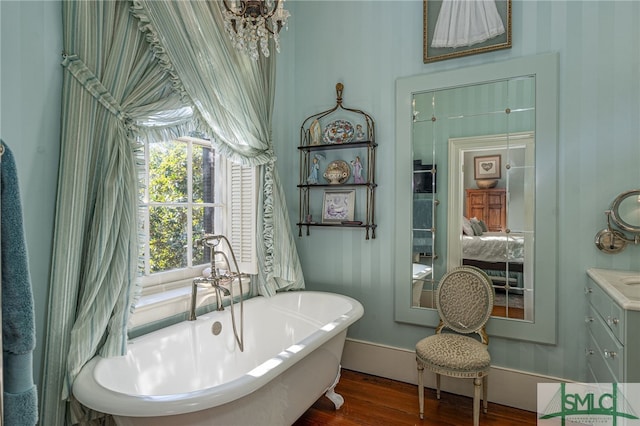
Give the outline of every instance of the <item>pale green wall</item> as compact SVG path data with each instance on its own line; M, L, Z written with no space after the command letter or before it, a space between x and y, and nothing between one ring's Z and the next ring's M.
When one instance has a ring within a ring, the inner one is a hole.
M2 0L0 4L0 136L11 149L16 160L21 196L33 291L35 301L37 342L34 354L34 374L36 382L40 389L49 280L52 251L52 240L58 165L60 145L60 99L62 79L61 59L62 41L61 1L8 1Z
M584 366L582 330L585 305L582 291L588 266L640 270L640 247L631 247L615 257L598 252L593 243L594 234L605 225L604 211L619 192L640 187L640 63L640 2L606 1L513 1L513 45L511 49L428 64L422 63L422 1L292 1L286 2L292 13L289 32L283 34L279 64L274 139L292 223L298 218L297 172L298 168L297 145L300 124L305 117L335 104L334 85L339 81L345 84L344 104L359 107L372 114L376 122L378 147L377 240L365 241L363 232L347 229L311 229L311 236L299 238L298 249L309 288L344 293L359 299L365 307L364 317L349 331L352 338L411 349L430 329L394 322L393 303L394 292L393 235L395 213L394 198L394 145L407 142L395 140L394 84L398 77L434 72L548 52L559 52L559 177L558 184L559 250L558 293L559 303L558 344L549 346L499 339L491 340L491 355L497 365L573 379L582 379Z
M390 167L394 154L394 84L397 77L437 71L551 51L560 52L560 113L559 186L560 247L559 296L561 306L558 347L492 340L492 354L500 365L571 378L579 378L582 355L581 340L576 338L582 325L582 289L585 268L590 266L640 269L640 247L631 247L618 256L601 255L592 244L593 236L604 224L603 211L618 192L640 186L640 78L640 46L640 3L615 1L514 2L514 45L513 49L426 65L422 64L422 3L418 1L321 1L294 0L286 3L293 13L289 31L283 33L279 65L274 135L279 169L289 202L292 223L297 219L297 152L299 125L306 116L335 104L334 86L337 81L345 82L345 103L363 108L375 116L379 143L377 240L365 241L361 231L312 229L312 236L299 238L299 249L309 288L330 290L355 296L365 304L366 315L351 331L352 338L409 348L429 330L393 322L394 271L392 249L395 208L393 204L394 171ZM40 378L48 290L59 146L62 29L60 0L11 2L4 0L0 2L0 136L12 147L18 166L36 307L37 347L34 360L37 382Z

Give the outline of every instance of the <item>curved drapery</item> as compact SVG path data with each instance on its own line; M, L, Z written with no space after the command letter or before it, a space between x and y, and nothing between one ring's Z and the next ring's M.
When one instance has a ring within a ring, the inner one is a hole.
M183 106L180 98L172 88L171 81L137 28L137 20L130 14L130 2L64 1L62 5L64 48L68 53L63 62L61 153L59 171L47 336L43 380L43 403L41 413L47 424L66 424L66 402L73 379L82 366L97 352L106 356L121 355L126 347L128 314L134 303L138 258L138 197L135 135L141 130L136 123L149 121L149 117L161 110L176 110ZM176 120L175 127L184 126L185 120Z
M225 32L219 1L178 1L134 0L134 13L140 20L140 28L147 36L161 62L174 77L174 86L196 109L196 115L212 129L215 136L213 144L220 153L234 161L248 165L259 166L261 178L257 250L259 262L258 287L260 294L270 296L279 290L304 288L304 281L287 214L285 200L274 164L275 160L271 138L271 122L275 85L275 59L261 56L255 63L245 53L236 51Z
M138 2L132 10L130 1L66 1L62 4L65 58L63 81L61 147L44 371L42 417L50 424L67 424L66 401L77 372L96 353L106 356L121 355L126 349L126 328L129 312L135 302L135 281L138 259L138 198L135 136L178 136L199 128L215 134L219 151L233 160L259 167L262 182L258 250L260 264L258 282L260 293L269 295L280 289L302 288L304 283L276 170L270 135L275 66L273 61L263 58L254 64L231 48L220 22L218 4L213 2L159 1L149 3L160 8L160 18L168 20L165 33L160 38ZM172 56L175 46L186 50ZM213 52L206 46L210 43L217 47Z
M262 57L255 63L248 56L232 47L224 28L218 1L180 1L134 0L134 13L140 20L140 29L145 33L161 62L174 77L176 89L196 107L203 120L213 129L216 137L214 143L217 150L232 161L248 165L260 165L273 160L273 153L270 141L270 133L273 86L274 61Z

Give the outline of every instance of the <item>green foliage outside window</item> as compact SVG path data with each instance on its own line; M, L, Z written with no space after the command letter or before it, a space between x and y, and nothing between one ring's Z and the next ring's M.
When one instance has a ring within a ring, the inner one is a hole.
M150 273L188 267L187 253L188 245L193 245L194 234L197 238L203 229L204 207L199 207L191 209L193 235L190 235L188 225L189 220L188 159L187 144L179 142L150 143L149 170L150 170L149 191L150 203L167 203L160 206L156 205L149 208L149 228ZM192 172L193 177L192 194L194 202L202 203L204 190L203 165L203 151L211 152L195 145L193 149ZM202 263L203 255L200 250L193 250L194 264Z

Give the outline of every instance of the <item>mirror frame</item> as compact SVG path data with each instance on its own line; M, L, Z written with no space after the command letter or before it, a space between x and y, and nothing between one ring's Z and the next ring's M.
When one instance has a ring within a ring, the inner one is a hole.
M535 143L536 168L535 173L535 234L534 314L532 322L495 317L491 317L487 325L487 332L492 336L550 344L557 343L557 258L558 254L557 181L558 117L558 53L551 53L436 73L398 78L396 82L395 206L411 206L412 164L413 156L412 123L412 99L414 94L418 93L479 84L526 75L536 75L535 91L536 106ZM412 208L396 208L394 245L395 251L395 321L436 328L440 319L436 309L411 308L411 272L412 268L411 237Z
M618 195L612 203L610 208L611 212L611 218L616 225L621 229L628 232L635 233L640 233L640 224L632 224L625 221L621 216L619 210L620 206L627 198L636 197L640 198L640 189L635 189L624 192Z

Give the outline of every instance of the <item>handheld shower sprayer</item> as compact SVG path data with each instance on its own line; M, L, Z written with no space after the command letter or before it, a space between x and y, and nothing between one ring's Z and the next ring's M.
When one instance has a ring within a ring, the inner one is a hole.
M232 247L228 239L224 235L206 234L202 238L196 241L196 246L202 246L210 248L210 271L207 276L199 277L194 279L192 285L192 290L191 305L188 320L192 321L196 320L196 303L197 289L199 285L208 284L216 290L217 310L224 310L223 301L223 296L230 296L230 303L232 322L235 337L241 351L243 351L243 295L242 274L239 270L238 264ZM238 280L240 295L240 306L241 318L240 333L238 334L235 321L233 288L235 279ZM220 265L224 265L225 269L221 270L216 263L217 258L222 258ZM231 263L224 246L220 246L223 241L231 258ZM223 286L228 284L228 288Z

